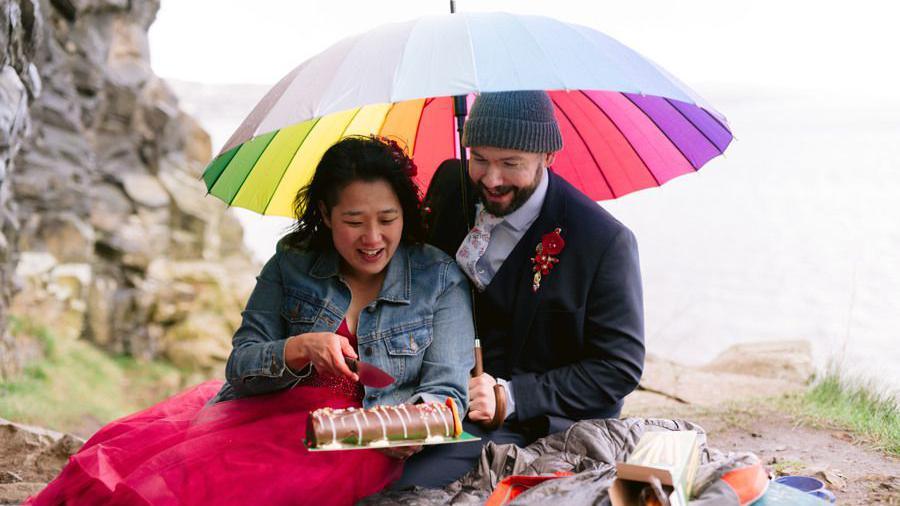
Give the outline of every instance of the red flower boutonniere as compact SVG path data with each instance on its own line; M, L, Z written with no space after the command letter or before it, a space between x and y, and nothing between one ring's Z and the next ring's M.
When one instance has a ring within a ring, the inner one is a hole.
M559 260L556 256L560 254L564 248L565 242L561 235L561 229L557 228L552 232L544 235L540 244L536 245L536 254L531 260L533 264L533 270L534 274L532 288L534 293L538 291L543 276L549 274L553 267Z

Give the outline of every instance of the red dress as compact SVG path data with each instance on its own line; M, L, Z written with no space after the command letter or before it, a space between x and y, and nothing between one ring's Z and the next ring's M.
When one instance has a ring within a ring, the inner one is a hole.
M222 387L222 381L209 381L191 388L145 410L112 422L98 431L69 462L58 477L37 495L26 501L26 505L89 504L143 505L194 505L304 504L327 505L352 504L360 498L378 492L400 476L403 463L374 450L310 452L302 445L309 411L327 406L338 408L361 407L362 389L360 384L314 373L296 387L282 392L205 405ZM337 333L348 338L355 349L356 338L343 322Z

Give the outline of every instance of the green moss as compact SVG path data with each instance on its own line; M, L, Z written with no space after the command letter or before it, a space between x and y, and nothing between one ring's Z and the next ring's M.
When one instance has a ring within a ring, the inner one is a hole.
M45 357L56 357L56 337L45 327L37 324L31 320L26 318L22 318L11 314L8 320L9 329L14 336L28 335L37 340L40 344Z
M176 392L181 385L181 372L165 362L141 362L125 357L112 357L87 341L60 339L39 325L21 318L11 318L11 327L14 333L30 336L39 341L46 355L43 359L27 366L19 376L9 381L0 381L0 417L59 430L87 435L104 423L141 409Z

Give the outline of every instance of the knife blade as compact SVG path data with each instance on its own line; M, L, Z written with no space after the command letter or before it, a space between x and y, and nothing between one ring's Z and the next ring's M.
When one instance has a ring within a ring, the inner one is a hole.
M381 369L370 364L345 356L345 360L350 370L358 374L360 383L366 386L377 388L383 388L395 382L395 378Z

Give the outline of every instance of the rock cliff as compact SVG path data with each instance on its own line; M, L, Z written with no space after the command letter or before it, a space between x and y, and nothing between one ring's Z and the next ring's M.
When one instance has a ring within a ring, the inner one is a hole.
M207 197L198 176L212 154L209 136L181 109L173 92L150 68L147 31L159 7L158 0L0 0L0 176L0 281L0 328L7 329L9 315L36 320L61 337L88 339L112 353L123 353L142 358L165 356L183 368L207 375L219 370L230 348L230 337L240 319L240 311L258 268L243 247L241 227L220 202ZM11 377L42 353L39 341L4 330L0 343L0 377Z

